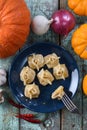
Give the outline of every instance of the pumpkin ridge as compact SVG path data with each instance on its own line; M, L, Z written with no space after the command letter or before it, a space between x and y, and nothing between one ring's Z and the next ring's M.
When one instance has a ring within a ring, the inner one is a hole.
M28 10L28 8L24 0L16 0L18 1L14 0L5 0L5 4L4 4L3 8L2 12L3 10L2 14L3 13L7 11L8 13L8 10L14 9L15 11L15 9L20 10L21 8L25 8L26 9L27 8ZM20 5L20 3L21 3L21 4ZM23 6L22 7L22 5L23 5Z
M3 15L4 14L4 10L6 12L8 8L9 3L12 4L12 3L10 3L10 0L6 0L5 4L4 3L3 10L2 10L2 17L5 17ZM11 12L11 10L9 10L10 12L7 13L10 13ZM14 8L17 8L15 5ZM19 4L17 3L17 5ZM6 13L5 15L7 15ZM13 2L11 1L11 2ZM7 5L7 7L6 6ZM8 3L9 2L9 3ZM13 10L13 9L12 9Z
M68 6L73 10L74 10L80 1L80 0L77 1L79 2L75 5L74 6L72 9L71 4L71 0L68 0Z
M85 10L86 9L81 7L85 7L83 5L83 1L80 1L78 5L74 8L74 12L76 12L76 14L80 13L78 14L83 15L85 11ZM79 10L80 6L81 8L84 10Z
M86 50L84 51L83 52L80 56L82 58L87 60L87 51Z
M15 11L17 7L14 8L10 10L5 14L2 12L1 18L5 17L5 16L9 15ZM23 12L25 11L25 13L28 13L28 11L27 12L25 10ZM20 11L23 10L23 8L20 9ZM24 8L24 9L26 9ZM18 10L18 9L17 9ZM4 15L3 14L4 14Z
M87 0L68 0L68 4L69 8L73 10L73 12L77 14L78 15L83 16L87 16Z
M87 42L87 40L85 38L84 40L81 38L78 37L80 36L75 37L78 39L78 38L81 40L83 40L83 42Z
M87 8L85 8L85 16L87 16Z
M16 19L14 19L15 14L13 16L10 14L9 15L6 15L2 17L2 21L3 21L3 23L5 23L6 24L6 22L16 24L18 23L19 24L19 19L16 18ZM26 24L29 23L29 19L26 19L23 21L20 20L20 24L22 23L22 24L25 24L26 23ZM19 17L20 19L24 19L25 18L25 16ZM30 17L30 14L27 12L26 18L28 16ZM9 21L7 21L9 19ZM26 22L28 22L26 23ZM26 13L26 12L25 12ZM10 20L11 19L11 20ZM12 19L13 19L13 20ZM17 21L18 21L18 22ZM24 23L25 22L25 23Z
M1 54L0 52L0 57L6 57L10 56L16 53L13 52L13 49L10 48L10 50L7 45L7 48L5 45L5 52L7 53L3 53L3 50L2 52L0 48ZM8 53L9 50L10 55Z
M14 32L12 34L9 34L9 35L4 35L4 39L8 39L8 43L6 43L7 40L6 41L3 41L3 45L6 48L8 46L9 43L12 43L13 46L18 46L18 49L22 43L24 44L24 42L27 40L23 40L26 39L26 38L23 37L20 37L20 34ZM16 40L13 39L16 37ZM19 45L18 43L20 43ZM13 40L14 40L14 43ZM21 41L19 42L19 41ZM21 34L22 35L22 34ZM27 34L28 35L28 34ZM11 38L10 38L11 37ZM6 43L6 44L5 44Z
M83 51L82 53L85 51L87 51L87 44Z
M16 24L17 26L21 25L22 26L26 26L24 25L28 26L26 25L30 23L23 23L25 24L21 23L23 24L19 23L21 24L17 23L6 23L2 25L7 26L5 25L10 26L11 26Z
M10 24L15 25L15 24L18 25L26 25L31 23L31 21L27 21L30 19L23 21L25 22L22 21L21 23L21 20L19 24L19 21L15 20L17 21L5 21L4 19L4 22L2 22L4 26L5 24L8 25L12 25Z
M85 8L84 15L87 16L87 8ZM85 6L85 1L84 4Z
M28 7L27 6L23 6L22 8L22 4L25 4L26 5L24 1L22 0L18 0L17 4L15 5L17 6L13 6L13 5L9 7L12 7L8 9L9 5L7 3L7 7L6 5L2 11L1 19L3 19L4 16L5 21L7 21L5 17L7 17L7 19L11 19L16 17L13 16L10 15L12 14L14 14L16 16L16 15L21 17L20 18L23 19L23 16L25 19L25 15L28 16L26 15L30 15L29 12ZM10 1L12 1L12 3L15 3L15 1L10 0L7 1L10 3ZM16 12L14 11L17 10L17 13L15 14L12 12ZM16 19L20 19L19 18L18 16ZM9 18L9 16L13 17L11 18ZM21 1L21 5L20 3ZM27 7L27 11L26 9ZM19 3L19 1L20 1L20 2ZM27 20L28 22L28 19ZM14 20L13 19L13 21L14 21ZM24 19L24 21L25 21L25 20ZM21 23L21 22L20 21L20 23Z
M1 11L4 7L4 6L7 1L5 0L0 0L0 13Z
M87 42L83 42L79 43L75 44L77 43L74 44L72 40L72 47L76 47L81 45L82 44L87 45Z
M79 55L81 55L84 51L87 45L87 44L84 45L83 43L82 45L76 46L74 49L75 52Z
M7 44L3 43L2 49L4 45L5 49L5 53L6 51L7 53L2 55L2 56L7 57L5 56L10 56L16 53L14 52L16 51L20 51L18 50L22 47L18 45L20 45L20 44L16 42L13 42L11 39ZM9 50L9 46L8 46L10 42L14 44L12 44L11 43L10 48ZM0 46L0 52L2 50ZM10 55L8 54L8 50L10 54L11 53ZM1 52L0 55L1 56ZM23 42L23 44L24 44L24 43ZM13 46L14 46L14 47L13 48ZM13 52L13 50L14 50L14 51ZM3 51L2 52L3 54Z
M74 32L72 37L73 37L77 38L80 37L80 39L84 37L84 41L85 39L87 42L87 36L83 34L86 34L87 32L84 31L84 29L80 29L80 28Z
M19 27L19 29L17 26L17 30L16 28L16 24L14 27L14 24L12 28L12 26L6 26L8 27L4 26L5 27L9 30L9 33L7 34L6 35L8 36L4 37L10 39L8 38L12 39L9 37L13 37L14 35L15 34L17 38L18 35L24 35L26 33L28 36L29 28L27 33L26 28L22 27L24 28ZM3 28L2 27L2 31L5 32L7 30ZM19 37L21 38L25 37L23 36L24 37ZM16 32L15 32L15 28L16 30ZM27 28L27 25L26 26ZM11 32L12 33L10 33L10 32ZM5 35L4 35L4 36L5 36Z

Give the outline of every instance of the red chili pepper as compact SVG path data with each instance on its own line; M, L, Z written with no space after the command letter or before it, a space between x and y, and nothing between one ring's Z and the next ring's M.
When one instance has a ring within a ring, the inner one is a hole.
M40 124L41 122L41 120L37 119L30 118L26 118L25 120L32 123Z
M25 107L21 105L14 102L13 100L9 98L8 101L9 103L15 107L19 108L23 108Z
M15 116L20 118L21 117L31 118L34 118L36 116L33 114L19 114L17 115Z
M29 122L34 123L41 123L41 120L32 118L30 117L26 117L22 115L18 115L15 117L22 119L23 119Z

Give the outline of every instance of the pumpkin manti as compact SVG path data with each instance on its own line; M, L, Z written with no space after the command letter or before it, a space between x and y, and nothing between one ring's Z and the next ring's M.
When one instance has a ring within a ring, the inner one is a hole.
M73 12L81 16L87 16L87 0L68 0L68 4L69 8L73 10Z
M81 58L86 59L87 59L87 24L83 24L77 29L76 29L72 36L71 42L72 44L72 46L77 55L79 55Z
M5 58L12 55L16 53L17 50L22 47L25 42L28 35L29 35L30 29L30 21L31 23L30 16L30 12L24 0L0 0L0 58Z

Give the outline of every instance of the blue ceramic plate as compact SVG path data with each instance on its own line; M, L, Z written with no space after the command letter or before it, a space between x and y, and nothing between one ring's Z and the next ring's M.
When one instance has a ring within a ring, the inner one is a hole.
M51 95L54 90L60 85L63 85L65 89L71 91L72 93L72 97L73 97L77 89L78 84L79 80L79 75L78 68L76 62L71 54L63 48L55 44L51 43L46 43L42 42L44 43L36 43L23 50L18 54L16 56L14 59L9 72L9 85L12 91L13 95L17 100L18 102L30 110L43 113L52 112L56 111L63 108L64 106L62 102L63 101L53 100L51 99ZM53 85L44 86L46 87L41 86L37 80L36 78L34 82L38 85L39 85L40 90L40 94L39 98L30 100L24 96L24 86L22 81L21 83L20 76L20 72L24 66L25 66L29 63L27 63L27 58L31 53L42 54L44 56L45 56L52 53L55 53L62 58L60 58L60 63L64 63L67 67L69 72L69 77L64 80L56 80L51 84Z

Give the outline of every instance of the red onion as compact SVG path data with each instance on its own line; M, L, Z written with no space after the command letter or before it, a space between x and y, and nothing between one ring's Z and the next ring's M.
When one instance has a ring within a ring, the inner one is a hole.
M64 9L61 9L53 13L52 17L53 19L53 23L52 21L51 27L54 32L58 34L65 35L66 35L74 28L76 20L75 19L74 15L69 11Z

